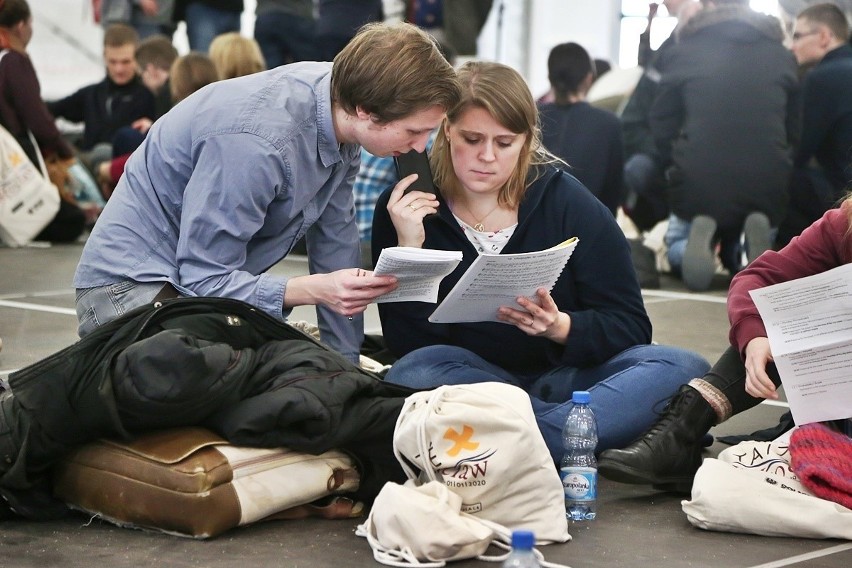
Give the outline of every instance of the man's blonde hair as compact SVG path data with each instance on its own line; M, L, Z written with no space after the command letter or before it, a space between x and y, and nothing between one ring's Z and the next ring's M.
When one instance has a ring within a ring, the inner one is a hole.
M542 146L537 106L525 81L517 71L503 64L488 62L469 62L459 70L458 76L462 89L461 101L447 112L445 126L455 123L470 108L480 108L486 111L501 125L513 133L525 135L525 140L513 173L499 191L498 201L501 205L514 208L518 206L528 186L536 179L538 174L536 165L562 162ZM451 200L463 190L454 170L444 126L437 133L431 154L431 161L436 183L444 197Z
M459 97L459 89L455 71L442 55L435 41L427 34L415 26L405 23L396 24L372 23L364 26L334 59L331 84L332 100L348 113L354 115L358 108L375 116L379 122L387 123L410 115L421 110L435 106L447 109L455 105Z

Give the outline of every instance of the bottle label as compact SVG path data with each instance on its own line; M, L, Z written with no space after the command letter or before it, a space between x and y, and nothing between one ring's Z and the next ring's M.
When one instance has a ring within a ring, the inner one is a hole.
M583 467L563 467L560 472L564 491L565 498L576 501L592 501L596 499L596 491L597 471L595 468Z

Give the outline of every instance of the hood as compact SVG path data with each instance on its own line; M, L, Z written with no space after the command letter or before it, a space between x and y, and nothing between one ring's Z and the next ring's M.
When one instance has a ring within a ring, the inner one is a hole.
M678 33L678 39L684 39L712 27L718 27L712 33L746 42L753 41L761 36L780 42L784 40L784 34L780 20L774 17L756 12L746 6L732 5L722 5L717 7L700 11L691 18ZM734 26L720 25L720 24L739 23L747 26Z

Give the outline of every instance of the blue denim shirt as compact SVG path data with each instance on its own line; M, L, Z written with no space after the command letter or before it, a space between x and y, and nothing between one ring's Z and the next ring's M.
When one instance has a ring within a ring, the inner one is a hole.
M287 314L282 305L288 278L266 271L287 255L297 240L306 234L311 274L359 266L359 241L351 186L359 167L359 145L338 145L333 126L330 92L331 64L310 62L280 67L274 70L209 85L186 99L155 123L141 147L130 157L124 174L87 241L74 278L75 288L98 287L129 279L138 282L169 281L184 295L228 297L245 301L282 320ZM323 340L349 358L356 360L363 334L361 317L354 322L320 307L318 317Z

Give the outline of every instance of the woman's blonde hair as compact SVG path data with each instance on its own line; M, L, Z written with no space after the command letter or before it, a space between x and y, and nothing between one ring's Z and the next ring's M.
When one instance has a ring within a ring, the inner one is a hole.
M540 175L539 165L562 162L545 149L541 141L538 111L533 97L524 79L512 68L502 64L490 62L469 62L459 69L458 76L462 90L461 101L448 111L445 122L437 134L431 153L431 161L436 183L445 198L451 200L463 191L452 164L450 148L446 135L446 127L458 121L469 108L480 108L486 111L502 126L514 133L525 135L525 140L516 166L511 176L499 191L498 201L502 206L516 208L530 184Z
M209 55L217 70L220 79L228 79L252 74L266 69L266 64L258 44L256 40L242 36L236 32L228 32L215 37L209 47Z

